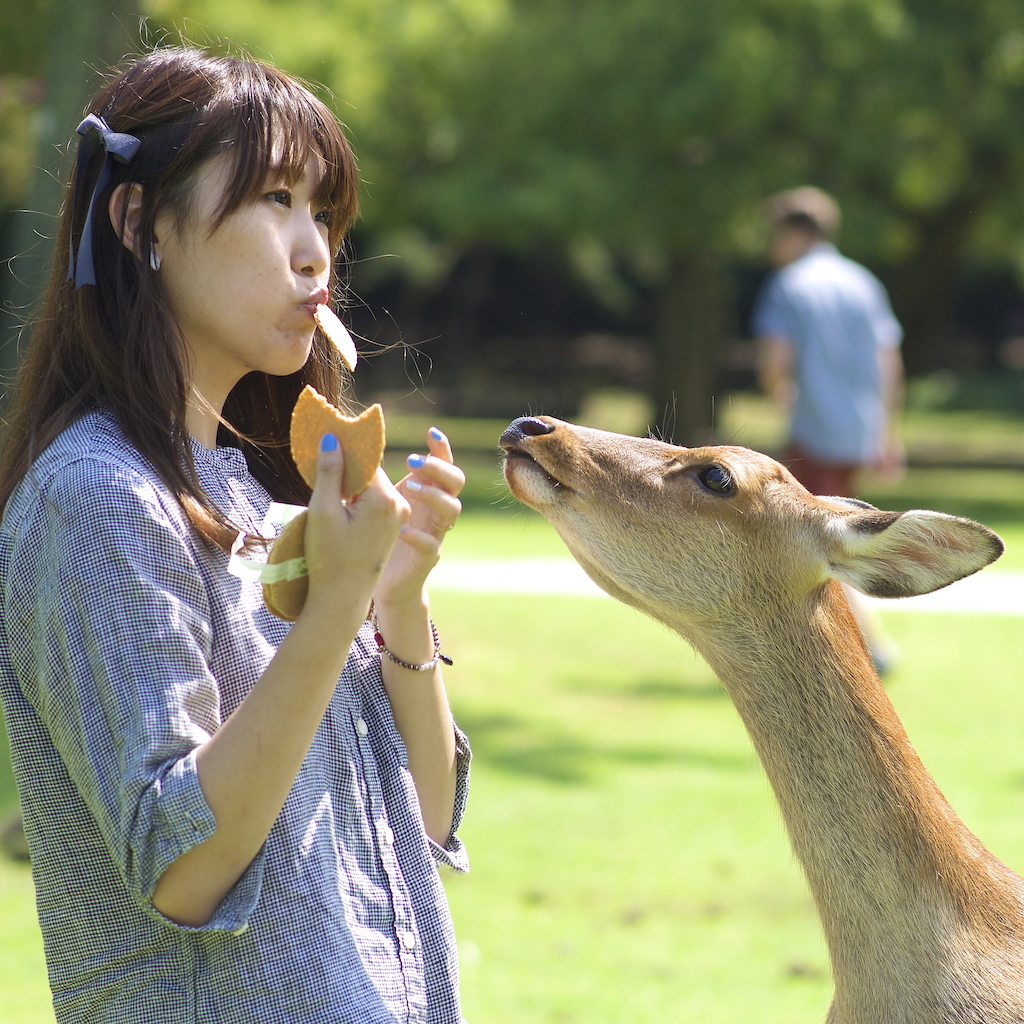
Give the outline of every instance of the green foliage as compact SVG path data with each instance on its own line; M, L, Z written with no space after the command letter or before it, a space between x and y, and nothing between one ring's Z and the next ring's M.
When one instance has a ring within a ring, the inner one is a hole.
M1024 104L1024 13L1009 3L929 4L895 0L726 0L682 5L666 0L631 3L521 3L490 4L486 17L453 17L454 5L410 5L404 28L390 36L390 74L377 78L379 107L364 126L382 202L370 218L405 218L442 235L519 241L592 232L620 249L703 244L741 246L755 200L777 187L812 178L834 188L876 236L853 232L854 246L889 258L909 253L921 220L968 192L985 206L1015 186L1006 176L1024 151L1017 127ZM412 22L432 29L410 32Z
M152 0L151 35L243 46L327 87L355 137L367 182L366 225L373 230L461 242L483 239L528 247L547 237L567 247L580 237L593 237L641 269L662 270L665 250L711 245L729 253L752 253L758 241L756 203L767 191L812 179L836 191L848 211L850 246L873 260L910 259L925 240L926 226L940 217L985 218L979 243L1002 254L1017 251L1024 215L1019 172L1024 161L1024 9L1005 0L752 0L540 2L533 0L316 0L300 10L279 0ZM7 17L19 27L0 43L0 67L23 76L40 73L47 7L17 0Z
M836 193L846 214L845 249L870 264L902 265L891 286L907 334L908 363L913 374L934 365L935 339L950 335L956 275L967 254L1024 263L1024 138L1018 130L1024 111L1024 9L1003 0L929 2L925 0L661 0L571 2L567 0L353 1L318 8L317 33L299 32L286 4L160 0L165 18L180 22L183 14L242 40L331 88L354 135L367 183L360 256L395 254L405 258L372 264L365 277L403 274L421 288L439 284L465 250L480 245L559 253L600 300L619 313L651 304L654 397L661 408L675 394L689 431L694 409L710 409L715 347L733 328L722 314L730 300L721 275L722 262L757 258L763 239L758 202L777 189L810 180Z
M606 0L313 0L301 9L281 0L151 0L150 38L186 39L248 49L324 86L353 135L366 182L360 251L364 261L390 252L404 258L370 264L366 275L403 274L420 287L440 284L461 253L478 244L559 252L608 307L626 312L663 288L655 380L668 376L679 395L691 400L667 354L684 341L691 365L731 328L721 315L698 325L685 319L696 295L710 308L729 302L709 250L722 260L755 258L763 239L757 203L775 189L811 180L835 192L846 212L845 248L867 263L904 265L893 284L914 371L927 364L933 338L949 331L954 275L968 253L1024 263L1024 138L1018 130L1024 111L1024 9L1006 0L739 0L636 0L627 4ZM0 187L12 194L24 186L25 107L0 89ZM21 75L40 73L42 8L18 0L11 16L26 32L7 34L4 53Z
M0 32L0 212L24 199L28 191L34 142L32 113L42 99L43 85L41 74L46 36L52 5L48 0L9 0L4 9L4 31Z
M13 73L0 76L0 209L9 208L24 198L28 190L31 173L31 155L33 148L32 112L41 83L36 79L25 78Z
M46 42L54 0L5 0L4 11L4 31L0 33L0 79L9 75L24 78L39 74Z

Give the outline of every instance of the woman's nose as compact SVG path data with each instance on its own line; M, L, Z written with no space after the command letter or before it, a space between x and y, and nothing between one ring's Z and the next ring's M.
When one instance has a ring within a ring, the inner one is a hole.
M329 269L331 262L331 254L325 225L311 215L308 220L296 243L293 261L296 271L306 276L316 277L323 274Z

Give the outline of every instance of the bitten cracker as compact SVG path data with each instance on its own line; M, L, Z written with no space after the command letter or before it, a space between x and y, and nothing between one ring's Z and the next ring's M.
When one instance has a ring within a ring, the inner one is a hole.
M350 371L354 371L358 359L358 355L354 343L348 330L329 306L321 304L316 307L315 317L322 330L338 351Z
M320 444L324 434L331 433L337 437L344 456L344 472L341 497L349 500L362 492L371 483L381 462L385 445L385 432L382 406L375 404L356 417L347 417L309 385L300 394L292 413L290 446L292 457L303 478L311 488L315 485ZM308 593L308 572L304 557L304 541L307 516L304 512L287 524L275 541L268 557L268 565L285 566L294 570L263 584L264 602L271 613L286 621L295 621L303 607Z
M291 421L291 455L303 478L311 487L315 485L317 464L321 441L324 434L332 433L337 437L345 462L342 495L347 501L369 486L381 462L385 444L385 427L382 407L376 403L354 418L346 417L308 384L301 393L293 410Z

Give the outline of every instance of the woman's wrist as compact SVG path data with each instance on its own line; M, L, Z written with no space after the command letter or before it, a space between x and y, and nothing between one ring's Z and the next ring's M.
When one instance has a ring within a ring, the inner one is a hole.
M429 605L425 599L400 604L387 602L382 603L375 599L370 618L381 654L386 663L403 666L420 665L431 661L436 657L435 629L431 619Z
M372 621L374 632L374 639L377 645L378 653L398 667L413 672L423 672L432 671L440 662L449 665L453 664L452 659L442 652L439 634L432 620L428 620L432 642L432 650L430 656L423 662L412 662L398 656L388 647L375 616Z
M383 623L390 624L393 620L400 625L407 624L414 627L420 623L429 623L430 603L426 590L421 587L409 594L389 594L378 588L374 594L370 612Z

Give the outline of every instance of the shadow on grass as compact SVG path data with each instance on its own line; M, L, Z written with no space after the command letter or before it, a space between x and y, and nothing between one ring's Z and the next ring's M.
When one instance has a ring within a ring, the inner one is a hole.
M672 677L660 678L654 677L635 680L623 685L598 684L589 679L572 679L566 681L566 688L575 694L611 698L621 698L656 703L675 703L715 701L727 701L728 697L723 687L712 675L698 681L689 681Z
M623 745L598 742L585 737L553 729L549 724L512 714L479 714L456 709L456 719L470 738L474 753L474 760L509 773L567 785L590 783L606 770L625 766L654 767L706 768L731 772L752 770L752 762L748 756L723 754L705 750L687 749L682 745L670 747Z

